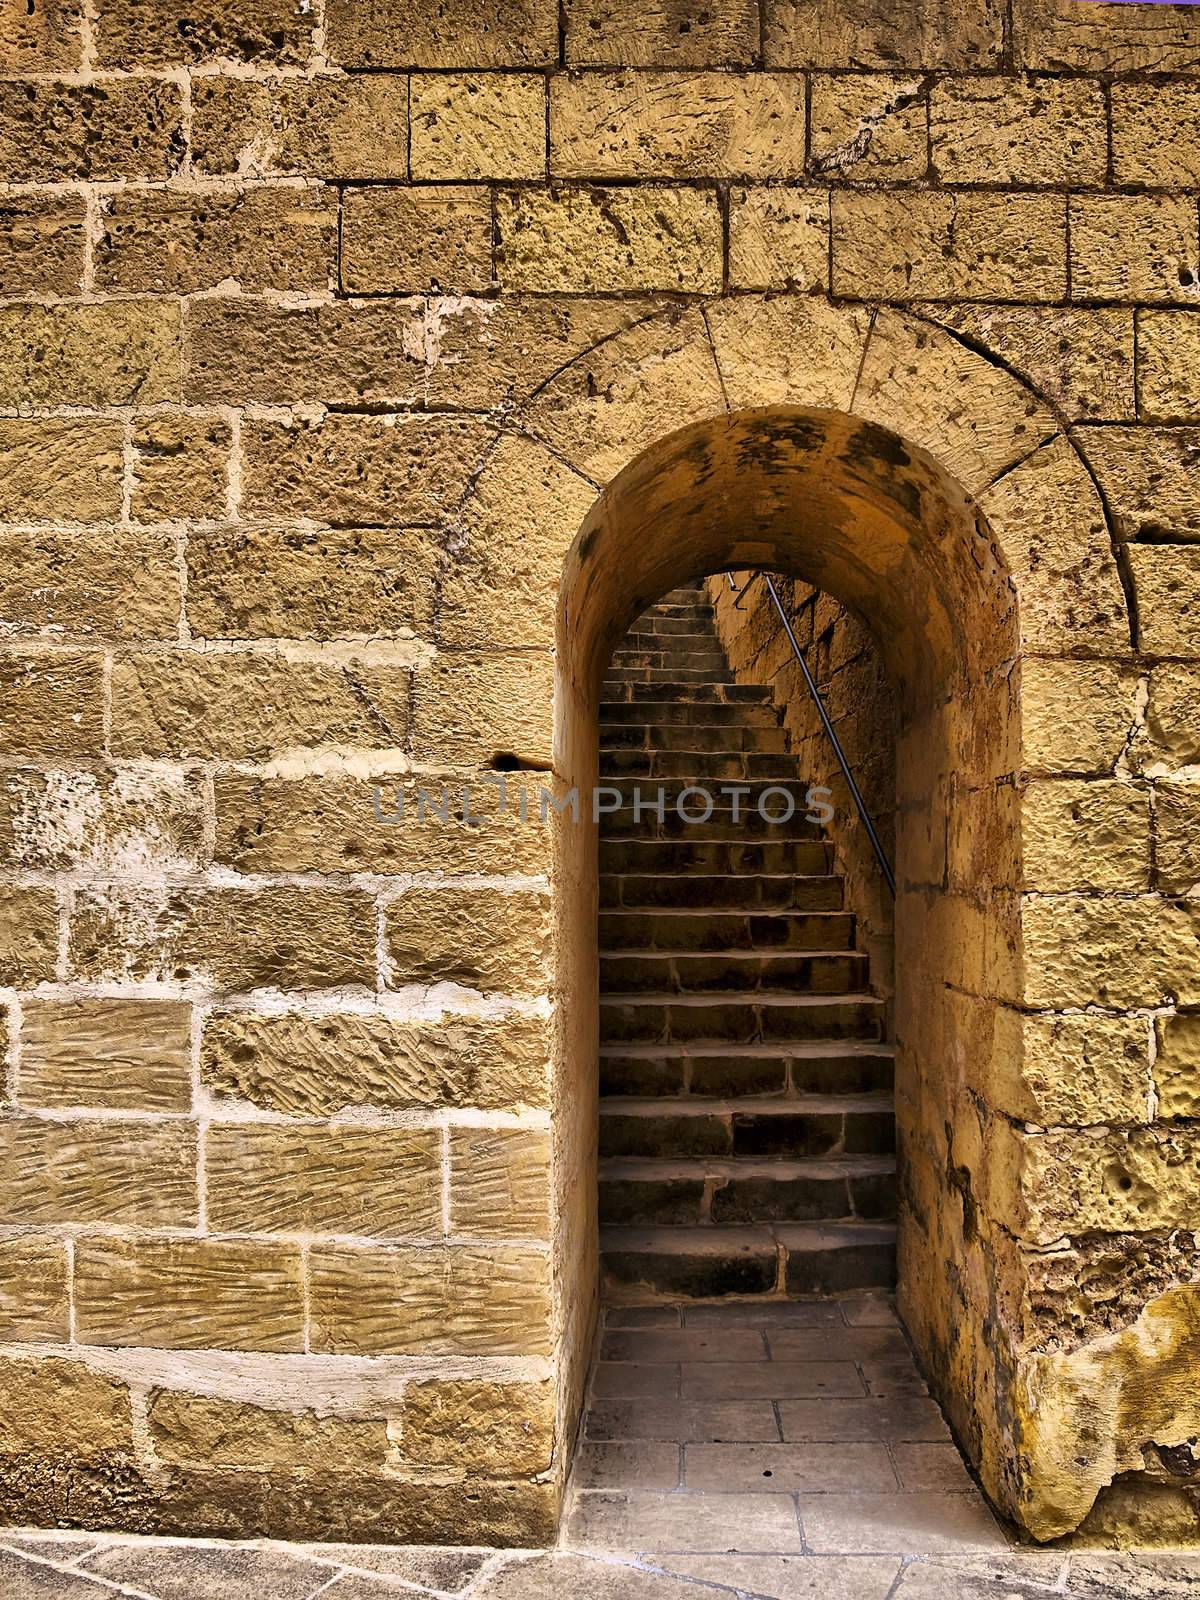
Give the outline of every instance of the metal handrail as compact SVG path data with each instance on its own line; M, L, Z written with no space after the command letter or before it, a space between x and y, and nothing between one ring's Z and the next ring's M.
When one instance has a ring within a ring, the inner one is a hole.
M754 572L740 590L731 572L726 572L727 581L735 594L734 607L740 608L741 600L758 577L763 578L799 665L823 728L831 744L861 820L866 830L882 873L894 899L896 892L896 882L894 873L842 746L772 578L769 573L759 570Z

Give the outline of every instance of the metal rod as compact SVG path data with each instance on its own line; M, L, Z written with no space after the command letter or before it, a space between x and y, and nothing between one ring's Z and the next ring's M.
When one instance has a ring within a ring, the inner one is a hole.
M824 730L832 746L861 820L866 830L882 873L894 898L897 891L894 873L842 746L797 639L792 625L770 574L756 572L738 594L738 601L758 575L763 577L801 670ZM737 591L737 585L731 573L726 572L731 588Z

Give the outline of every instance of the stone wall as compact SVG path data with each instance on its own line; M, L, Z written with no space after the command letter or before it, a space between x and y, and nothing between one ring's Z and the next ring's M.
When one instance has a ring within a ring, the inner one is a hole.
M1193 1529L1195 1491L1161 1482L1196 1431L1196 827L1200 257L1196 205L1200 16L1183 8L1028 0L943 3L545 0L3 0L0 39L0 987L7 1052L0 1187L0 1516L156 1530L540 1542L553 1528L593 1311L594 863L588 830L524 824L480 774L554 768L559 785L594 771L594 700L605 655L638 608L695 571L774 563L830 590L896 644L887 671L925 696L909 759L941 786L896 847L911 871L912 1002L937 994L942 1041L912 1096L925 1143L910 1264L937 1261L942 1289L907 1314L990 1492L1041 1538L1075 1527L1109 1479L1144 1470ZM399 826L375 818L374 784L468 782L489 819ZM938 683L987 682L986 706L938 712ZM630 498L639 483L666 518L657 537ZM1147 1485L1122 1481L1120 1505L1147 1505Z

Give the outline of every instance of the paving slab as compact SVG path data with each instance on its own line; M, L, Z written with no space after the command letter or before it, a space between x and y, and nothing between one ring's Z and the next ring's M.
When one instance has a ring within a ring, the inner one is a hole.
M732 1490L750 1492L896 1492L897 1479L886 1447L881 1444L832 1444L688 1445L684 1452L684 1486L690 1490Z
M681 1448L674 1442L605 1443L584 1441L577 1449L573 1467L573 1483L577 1489L610 1488L651 1488L669 1490L679 1486L681 1471Z
M902 1442L950 1441L950 1431L936 1403L928 1397L903 1396L892 1398L782 1401L778 1407L784 1439L793 1442L875 1440Z
M899 1557L756 1556L730 1555L687 1557L665 1555L646 1559L700 1581L707 1581L767 1600L885 1600L900 1569Z
M929 1494L801 1494L799 1506L807 1547L817 1554L891 1553L914 1554L945 1552L980 1553L1007 1548L1007 1539L981 1497Z
M157 1600L229 1600L230 1595L253 1595L256 1600L307 1600L318 1585L327 1583L336 1571L336 1565L324 1565L302 1553L237 1545L165 1544L156 1541L132 1544L113 1543L92 1553L81 1563L82 1570L116 1583L155 1594Z
M799 1552L802 1548L794 1501L790 1496L765 1494L632 1492L625 1494L594 1491L578 1494L568 1513L565 1540L568 1546L618 1551L677 1550L698 1553L745 1551Z
M585 1421L585 1436L591 1440L673 1440L679 1442L748 1442L779 1441L780 1433L774 1406L769 1400L716 1402L708 1401L677 1401L598 1400L589 1408Z
M746 1360L738 1362L708 1361L682 1364L680 1392L683 1399L766 1399L777 1400L826 1396L857 1397L865 1393L863 1381L853 1361L766 1361Z

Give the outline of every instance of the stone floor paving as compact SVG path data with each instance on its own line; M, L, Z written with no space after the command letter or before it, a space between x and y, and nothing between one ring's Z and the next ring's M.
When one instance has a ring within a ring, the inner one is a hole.
M1200 1553L1112 1553L1022 1548L990 1512L921 1380L890 1304L872 1299L759 1305L611 1308L606 1315L558 1546L548 1551L316 1545L139 1538L38 1530L0 1530L0 1600L317 1600L397 1600L406 1595L478 1600L846 1600L1160 1600L1200 1600Z

